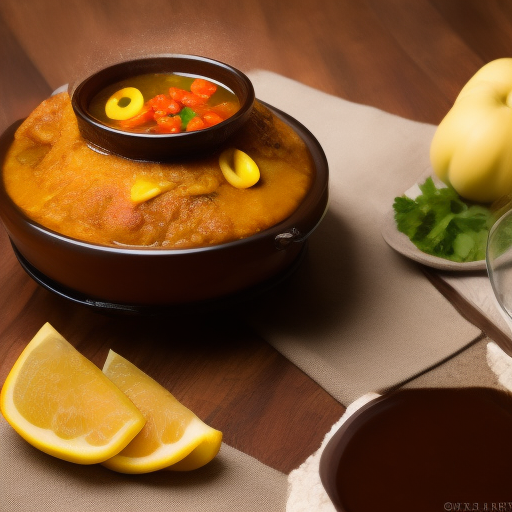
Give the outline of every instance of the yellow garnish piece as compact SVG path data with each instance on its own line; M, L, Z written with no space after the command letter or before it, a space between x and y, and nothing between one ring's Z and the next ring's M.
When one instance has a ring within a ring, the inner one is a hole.
M233 186L241 189L248 188L256 184L260 178L260 172L258 166L250 156L240 150L233 148L229 148L222 152L219 158L219 163L222 172L226 180Z
M167 390L127 360L114 352L110 351L103 369L104 374L129 397L146 418L146 423L143 429L123 451L102 464L108 468L123 473L144 473L164 469L183 471L192 470L207 464L215 457L221 447L222 433L206 425L191 411L184 406Z
M131 189L131 201L137 203L141 203L149 200L175 187L177 184L170 182L156 182L142 178L138 178L135 182Z
M120 90L115 93L106 101L105 112L110 119L117 120L126 120L131 118L138 114L142 109L144 105L144 99L142 93L136 88L132 87L128 87Z
M14 429L30 444L46 453L65 460L82 464L98 463L110 458L127 446L144 425L144 417L128 398L91 362L82 355L47 322L25 348L8 375L1 392L0 403L2 414Z

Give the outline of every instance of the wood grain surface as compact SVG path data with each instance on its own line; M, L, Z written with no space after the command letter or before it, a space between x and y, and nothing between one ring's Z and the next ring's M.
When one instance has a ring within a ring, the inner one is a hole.
M222 60L244 71L260 68L273 71L334 95L373 106L410 119L437 124L447 112L461 87L479 67L489 60L510 55L512 44L512 3L502 0L321 0L219 0L212 2L169 0L1 0L0 5L0 130L27 114L56 87L76 80L91 70L114 61L148 53L192 53ZM0 383L5 377L20 352L44 322L49 321L84 354L101 367L109 348L113 348L149 373L213 426L225 432L225 442L286 473L317 449L324 435L345 408L254 333L247 330L227 311L192 317L140 318L107 316L66 301L39 287L20 269L3 229L0 235Z

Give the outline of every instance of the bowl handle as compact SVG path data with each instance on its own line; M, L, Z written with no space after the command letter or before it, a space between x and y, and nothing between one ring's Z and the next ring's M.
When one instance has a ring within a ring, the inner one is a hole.
M278 250L283 250L287 248L291 243L299 243L304 242L309 234L304 235L296 228L292 228L285 232L279 234L275 237L274 241L275 245Z

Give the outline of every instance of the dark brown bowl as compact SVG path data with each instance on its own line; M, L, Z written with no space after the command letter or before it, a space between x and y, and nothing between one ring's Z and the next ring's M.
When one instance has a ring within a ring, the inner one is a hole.
M118 63L98 71L72 87L70 92L72 105L76 115L80 132L92 148L133 159L147 161L166 161L179 156L189 156L214 149L223 142L249 118L254 102L255 96L252 84L246 75L227 64L200 56L182 55L156 55ZM219 124L212 127L193 132L186 132L175 134L160 134L132 133L115 129L100 122L89 114L89 105L95 95L106 87L119 81L139 74L170 72L198 75L217 81L233 91L240 101L240 110L231 117Z
M72 300L97 308L140 312L162 307L207 304L266 287L291 271L300 259L309 236L321 220L327 208L328 194L328 167L324 152L318 142L308 130L291 117L267 105L277 116L292 127L304 140L311 154L316 174L311 188L298 208L290 217L270 228L247 238L219 245L192 249L130 249L109 247L91 244L67 237L45 228L24 215L6 194L2 179L0 185L0 217L7 231L19 261L30 275L46 288ZM2 161L11 142L17 125L13 125L0 138L0 157Z
M325 448L320 461L320 476L325 489L338 512L431 512L439 510L463 510L466 503L494 504L501 503L511 490L510 462L512 458L512 394L495 389L474 388L405 389L374 399L354 413L334 435Z

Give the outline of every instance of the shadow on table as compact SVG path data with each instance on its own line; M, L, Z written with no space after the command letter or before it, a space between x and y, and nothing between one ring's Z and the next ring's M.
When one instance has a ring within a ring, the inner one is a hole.
M333 324L340 325L351 318L354 310L360 306L357 302L357 292L364 270L357 265L358 255L353 241L362 234L354 232L346 219L341 218L329 210L317 230L311 235L307 254L302 264L290 278L264 295L251 302L249 316L251 323L270 325L278 331L285 328L290 334L299 329L303 336L309 332L319 334L324 330L329 331Z
M58 330L73 321L79 332L73 333L61 332L81 350L87 352L82 343L87 344L92 336L100 336L107 347L129 353L139 345L145 344L148 359L154 359L153 351L157 349L163 359L177 350L207 352L214 346L215 354L230 353L238 346L253 342L256 334L247 329L246 320L251 323L255 320L292 330L299 328L304 335L304 329L310 329L317 334L330 329L332 324L339 325L350 319L356 308L360 308L357 297L358 285L365 270L357 265L358 256L355 252L354 238L362 235L354 232L347 221L329 210L321 223L309 239L307 253L294 273L281 283L266 291L212 310L196 309L174 311L172 308L158 315L129 315L100 312L72 303L38 288L33 304L41 321L50 321Z
M351 319L356 308L361 308L360 299L357 292L365 271L357 265L358 256L352 242L358 234L353 232L347 222L329 210L321 224L310 238L306 255L300 265L291 276L271 289L260 294L212 311L190 311L175 315L171 310L168 315L149 317L111 317L107 328L115 331L115 337L130 344L142 339L151 339L151 344L166 352L165 346L170 345L175 352L186 339L186 351L208 352L208 347L214 346L216 355L224 351L231 352L238 346L250 343L255 335L245 328L245 321L269 324L278 329L283 328L292 332L298 328L303 335L309 329L318 335L324 329L328 331L333 324L338 326Z

